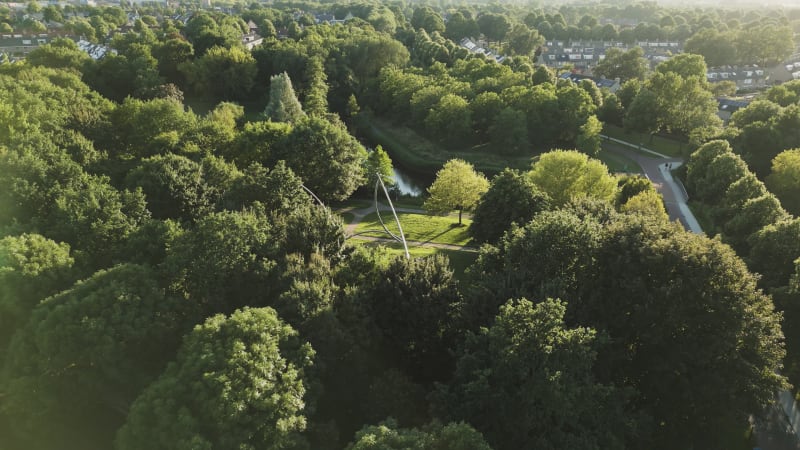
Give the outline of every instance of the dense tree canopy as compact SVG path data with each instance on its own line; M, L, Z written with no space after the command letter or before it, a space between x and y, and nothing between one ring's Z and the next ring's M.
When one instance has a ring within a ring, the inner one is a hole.
M118 434L117 446L122 449L171 449L176 447L217 448L255 448L276 449L298 446L302 441L300 434L306 427L307 389L306 372L312 363L314 350L299 339L296 331L281 321L272 308L239 310L228 317L218 315L197 326L184 340L175 362L171 363L163 375L145 390L133 405L125 425Z

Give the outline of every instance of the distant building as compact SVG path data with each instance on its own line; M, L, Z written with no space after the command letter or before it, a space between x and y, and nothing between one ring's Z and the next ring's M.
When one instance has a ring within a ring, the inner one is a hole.
M735 82L738 90L753 88L758 88L766 86L769 76L765 70L756 66L746 66L738 67L728 66L730 67L714 68L708 69L706 76L708 82L712 83L724 81L730 81Z
M252 50L263 42L264 38L257 34L253 32L247 34L242 36L242 43L248 50Z
M748 106L750 102L746 100L740 100L724 98L717 98L718 104L718 110L717 115L726 122L729 120L733 113Z
M494 55L491 51L486 49L468 38L463 38L459 43L460 47L467 49L471 53L475 54L479 54L490 58L499 63L505 60L505 56L501 55Z
M558 77L562 79L568 79L576 83L578 83L583 80L587 79L595 83L596 86L602 89L607 89L609 92L614 93L620 88L620 79L616 79L612 80L599 77L593 77L570 72L566 72Z
M49 35L45 33L33 35L13 34L4 34L0 35L0 53L4 53L13 56L23 56L42 45L49 43L51 39Z
M107 54L117 54L116 50L111 49L105 45L92 43L88 41L81 39L77 43L78 48L88 54L92 59L97 60L101 59Z
M676 41L642 41L633 46L617 41L569 41L549 40L542 48L542 52L539 58L540 63L551 67L558 68L568 65L581 70L586 70L595 66L604 59L608 49L615 48L625 51L638 47L642 48L645 58L656 63L662 60L666 60L674 54L682 52L682 44Z

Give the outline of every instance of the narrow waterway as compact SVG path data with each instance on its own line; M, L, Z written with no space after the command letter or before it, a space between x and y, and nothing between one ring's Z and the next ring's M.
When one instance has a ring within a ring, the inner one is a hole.
M396 181L395 187L401 194L416 197L422 194L427 189L427 184L421 180L410 175L402 170L402 169L395 166L393 168L395 183Z

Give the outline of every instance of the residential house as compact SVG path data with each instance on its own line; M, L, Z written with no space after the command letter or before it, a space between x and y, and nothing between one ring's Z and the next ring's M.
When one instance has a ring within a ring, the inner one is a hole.
M729 66L725 67L708 69L706 76L708 82L712 83L724 81L732 81L736 83L737 90L743 90L759 88L766 86L769 76L765 70L757 66Z
M48 34L43 33L41 34L32 35L14 34L4 34L0 35L0 53L5 53L12 56L23 56L42 45L49 43L51 39Z
M241 40L243 44L247 50L252 50L263 42L264 38L257 34L252 32L242 36Z
M460 47L467 49L470 53L482 55L491 59L499 63L505 60L505 56L501 55L496 55L491 52L469 38L463 38L459 43Z
M717 114L723 121L727 122L733 114L740 109L747 107L751 103L747 100L742 100L723 98L717 98L718 104L718 110Z
M605 58L606 52L611 48L616 48L626 51L638 46L643 49L645 58L656 62L662 59L667 59L674 54L682 51L682 46L679 42L671 41L662 41L654 42L644 41L637 43L639 45L629 45L622 42L614 41L564 41L552 40L546 42L539 58L539 63L555 68L559 68L568 65L580 70L589 70Z
M583 80L587 79L595 83L596 86L601 89L607 89L609 92L614 93L620 88L620 79L618 78L612 80L599 77L595 77L569 72L567 72L560 75L559 78L564 79L568 79L575 83L578 83Z

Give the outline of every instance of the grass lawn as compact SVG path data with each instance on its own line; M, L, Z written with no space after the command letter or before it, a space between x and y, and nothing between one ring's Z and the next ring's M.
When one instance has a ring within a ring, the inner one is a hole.
M646 133L630 132L611 124L605 124L603 130L603 134L635 145L641 143L644 147L669 156L676 157L682 157L689 153L689 144L681 142L661 136L652 136Z
M601 150L597 157L601 161L608 167L610 172L615 173L642 173L641 167L633 160L622 155L616 154Z
M457 222L457 216L437 216L415 213L402 213L398 215L406 240L412 241L459 245L466 245L471 239L467 233L467 226L471 223L471 219L464 218L462 227L454 226ZM371 230L383 230L377 217L377 213L371 213L362 220L356 227L355 233ZM382 211L381 216L388 229L398 235L398 227L393 219L391 212ZM368 235L379 237L384 233L382 232Z
M409 254L413 257L423 257L435 254L444 254L450 259L450 265L454 272L454 276L459 280L463 280L465 270L477 259L479 253L428 247L409 247ZM403 245L399 243L385 243L352 239L347 241L354 245L359 245L381 247L385 248L388 254L392 256L397 256L404 255Z
M422 136L407 126L394 124L390 121L362 113L357 120L359 130L368 137L370 141L381 144L399 164L414 172L431 174L437 172L449 159L460 158L473 164L477 170L489 175L498 173L507 167L522 169L528 169L531 164L531 157L509 157L495 154L487 151L481 146L470 149L458 150L448 150Z
M351 224L355 217L355 215L349 212L345 212L339 214L342 218L345 224Z

